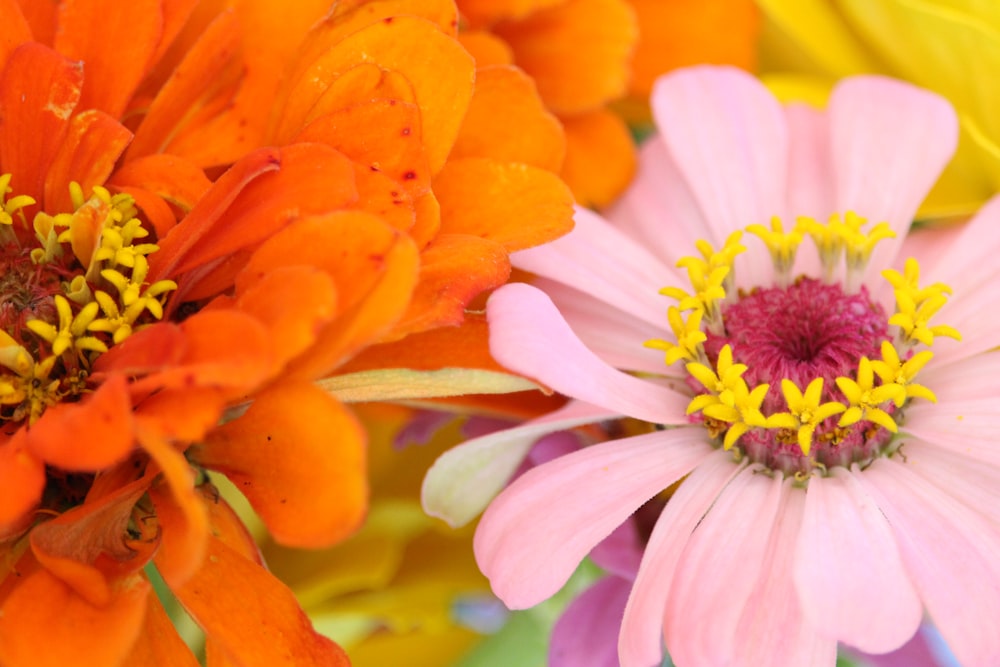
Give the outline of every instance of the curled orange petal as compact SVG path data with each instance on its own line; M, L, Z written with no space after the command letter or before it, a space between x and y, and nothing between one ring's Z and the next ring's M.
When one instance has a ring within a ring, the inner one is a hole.
M179 635L173 623L156 596L150 594L146 601L146 608L140 633L140 640L135 642L131 652L121 664L131 667L160 667L165 664L174 667L199 667L198 661Z

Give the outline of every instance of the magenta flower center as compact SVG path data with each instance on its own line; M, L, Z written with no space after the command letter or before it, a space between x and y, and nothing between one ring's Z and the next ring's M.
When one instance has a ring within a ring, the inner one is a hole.
M734 290L735 257L748 249L741 244L741 231L732 234L718 251L702 240L696 244L702 256L682 257L677 266L686 267L693 291L668 286L660 293L678 300L677 306L668 308L668 321L676 341L654 339L645 345L665 351L667 365L683 360L693 397L687 409L693 423L703 424L717 444L779 472L804 478L835 466L866 465L877 456L892 455L898 448L897 434L911 398L936 400L931 390L913 382L917 373L934 354L928 349L937 335L961 339L954 327L929 324L951 290L941 283L919 287L919 265L910 258L903 273L888 269L881 274L893 286L897 309L890 315L873 299L861 280L874 245L895 235L885 222L866 230L867 220L849 212L824 224L802 217L788 233L776 217L769 228L756 224L747 227L770 251L774 266L774 284L745 291ZM812 237L821 257L822 277L790 277L798 246L806 236Z
M732 347L734 359L748 367L742 378L751 386L770 382L771 388L764 402L765 413L783 409L780 384L782 378L787 378L804 388L816 377L824 378L826 387L836 388L835 378L853 374L861 357L875 358L878 354L882 341L889 340L887 317L882 306L871 301L865 288L855 294L845 294L840 284L824 284L817 280L802 277L789 287L757 288L722 309L725 331L721 336L708 331L704 347L710 361L715 363L720 349L727 343Z

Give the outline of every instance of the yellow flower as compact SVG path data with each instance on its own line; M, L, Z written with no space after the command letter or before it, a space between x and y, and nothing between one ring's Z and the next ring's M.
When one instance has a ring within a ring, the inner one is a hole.
M922 217L942 218L967 215L1000 188L1000 117L994 112L1000 103L1000 89L983 83L1000 77L1000 4L968 0L837 0L760 0L765 19L761 50L761 70L778 96L820 103L835 78L862 73L879 73L905 79L946 96L958 112L963 130L957 154L919 212Z

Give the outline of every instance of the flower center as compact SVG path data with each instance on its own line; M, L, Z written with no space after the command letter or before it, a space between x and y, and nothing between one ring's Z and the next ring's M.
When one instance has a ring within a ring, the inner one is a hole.
M145 256L157 250L157 245L137 242L148 234L137 217L133 199L127 195L113 195L98 186L87 201L77 183L69 186L74 210L53 215L37 211L29 225L24 210L36 206L33 198L24 195L10 196L11 174L0 176L0 386L0 420L10 423L35 422L47 408L61 401L75 400L93 389L88 375L97 357L129 336L134 330L163 316L162 296L177 287L172 281L145 282L149 267Z
M936 399L931 391L912 380L933 354L917 346L931 347L935 336L960 337L951 326L929 326L930 317L944 304L949 288L941 283L920 289L917 261L909 259L903 274L888 269L882 273L895 290L897 310L890 318L863 286L856 287L877 241L894 235L884 222L863 233L866 221L850 212L823 225L809 218L800 218L793 231L785 233L779 220L773 219L771 229L751 224L746 230L760 238L770 250L775 268L776 285L737 292L733 287L734 257L747 249L740 244L741 232L733 233L719 252L702 240L697 245L703 257L684 257L677 265L687 268L694 293L668 287L660 292L679 301L668 310L668 320L677 341L653 340L647 346L665 351L668 365L684 359L694 397L687 410L693 422L702 423L720 446L777 471L806 479L812 472L855 463L866 465L878 456L891 455L899 448L894 438L911 398ZM823 266L823 278L800 276L792 282L790 275L798 246L806 234L814 238ZM835 279L842 258L846 260L842 280Z

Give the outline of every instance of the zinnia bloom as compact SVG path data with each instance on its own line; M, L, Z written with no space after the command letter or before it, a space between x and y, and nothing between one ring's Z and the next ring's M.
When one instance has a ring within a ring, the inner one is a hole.
M997 335L988 314L1000 305L996 266L988 259L1000 249L1000 201L992 202L964 228L906 235L916 209L955 147L958 123L948 104L935 95L879 76L848 79L836 88L824 113L801 106L782 107L754 78L736 70L698 67L663 77L653 95L653 110L661 133L645 146L639 179L611 215L613 224L581 209L574 232L558 242L517 255L517 264L542 276L536 286L509 284L488 301L492 351L502 364L576 400L557 414L461 446L439 459L425 483L425 506L457 522L469 517L460 504L483 496L447 475L458 473L478 486L510 469L521 439L549 430L622 415L655 425L649 433L590 446L531 470L504 490L484 514L475 538L476 558L500 598L513 608L529 607L554 594L593 547L648 500L679 481L650 535L624 614L618 653L623 667L660 665L663 644L677 665L833 665L838 640L871 654L892 651L913 636L926 610L963 665L994 665L1000 661L1000 639L990 625L1000 611L1000 516L997 512Z
M111 36L130 31L131 57L116 59L116 39L87 40L79 29L107 10L105 3L79 0L22 15L14 5L4 8L5 39L0 77L0 234L3 274L0 344L0 405L5 426L0 440L0 661L5 665L195 663L157 601L146 574L154 568L207 635L208 664L346 664L342 649L315 632L288 588L266 572L253 539L211 485L208 469L227 475L249 499L276 540L296 546L327 546L354 530L365 514L364 432L348 409L312 383L403 320L419 277L419 247L396 222L417 217L397 181L415 181L427 193L431 172L407 179L407 169L378 181L342 148L294 134L282 147L239 150L240 142L203 144L206 156L156 152L207 122L238 86L239 76L217 87L206 52L233 53L234 13L223 11L206 26L190 18L191 3L136 3L107 22ZM399 132L380 144L400 168L423 155L418 106L409 102ZM424 40L473 66L459 45L425 21ZM492 280L506 279L503 246L473 238L464 247L491 246ZM178 59L169 46L186 24L196 35L191 53ZM376 68L404 91L412 84L403 76ZM568 200L564 186L549 174L558 201ZM440 224L434 202L426 219L434 232ZM338 53L372 59L354 44ZM350 108L358 99L347 92L336 100ZM355 109L354 122L375 117ZM213 181L198 166L213 166ZM435 112L450 119L446 103Z

